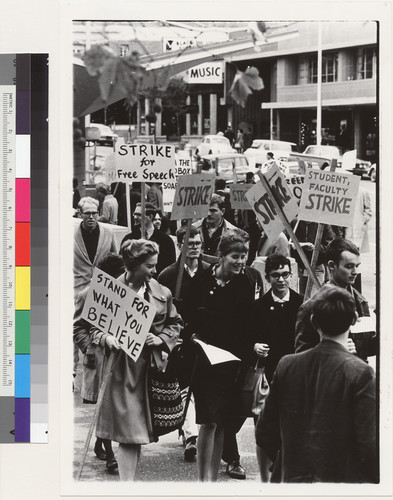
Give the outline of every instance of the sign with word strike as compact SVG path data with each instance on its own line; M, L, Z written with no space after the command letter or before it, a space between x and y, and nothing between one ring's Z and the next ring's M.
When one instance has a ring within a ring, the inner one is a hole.
M296 200L299 205L302 196L303 188L305 177L304 175L300 175L294 174L295 175L290 175L285 177L288 186L293 196Z
M209 211L210 202L214 189L214 184L215 176L207 174L194 174L179 177L176 189L172 210L171 220L185 219L202 218L207 216Z
M178 180L179 177L185 175L191 175L192 173L191 159L189 155L181 155L177 152L175 159L175 179L162 184L163 192L163 196L164 212L172 212L172 207Z
M82 313L82 318L105 333L113 335L118 341L125 353L135 361L139 358L156 312L155 307L118 280L95 267Z
M299 219L309 221L348 227L352 225L355 208L360 182L360 177L349 174L322 171L315 169L309 169L306 174L300 206Z
M121 144L119 147L116 143L115 150L116 176L117 181L127 182L128 181L132 182L136 181L141 182L156 182L161 183L175 180L175 146L166 144L162 145L156 144Z
M250 210L251 208L249 201L246 197L246 192L255 184L243 184L235 183L230 185L230 199L231 209L238 210Z
M259 181L245 194L258 219L262 225L265 232L269 240L274 240L284 228L284 223L279 216L271 199L270 195L265 189L261 181ZM286 182L285 177L274 164L264 176L266 179L277 202L283 211L289 223L298 215L299 208Z

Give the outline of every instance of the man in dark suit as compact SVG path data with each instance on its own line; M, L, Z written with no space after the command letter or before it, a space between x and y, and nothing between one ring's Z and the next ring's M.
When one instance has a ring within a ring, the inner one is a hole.
M146 202L145 207L145 227L146 233L145 238L158 244L159 248L158 262L156 267L157 275L164 269L176 261L176 254L174 242L170 236L155 228L153 224L153 220L157 212L155 206L150 203ZM142 216L141 207L141 203L137 203L134 212L134 228L132 232L127 234L122 240L121 245L127 240L132 239L141 239L141 220Z
M327 285L315 295L312 322L323 340L315 347L302 353L284 356L277 366L263 416L257 423L256 441L274 463L272 482L337 482L347 483L378 482L376 427L376 398L375 377L373 369L360 359L349 352L346 347L350 328L357 320L357 316L354 299L349 292L339 287Z
M265 273L267 282L271 284L271 289L254 303L253 312L250 323L255 344L254 349L256 354L263 362L266 376L270 384L279 360L285 355L294 353L295 327L297 312L303 301L303 297L289 287L289 282L291 275L291 261L282 254L274 253L267 257L265 265ZM270 476L269 469L272 463L262 449L257 446L257 455L262 482L268 482Z

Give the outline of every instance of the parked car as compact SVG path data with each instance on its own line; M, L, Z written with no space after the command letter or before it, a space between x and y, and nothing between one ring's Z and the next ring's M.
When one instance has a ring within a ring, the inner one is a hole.
M251 166L256 166L261 165L267 161L267 153L272 152L274 156L274 159L282 162L287 161L292 152L298 152L298 148L296 144L291 142L275 140L255 139L252 143L251 147L247 149L244 153L248 160Z
M226 137L219 135L208 135L203 138L201 142L196 148L195 154L198 156L208 155L209 154L232 153L237 152L231 145L229 141Z
M377 174L377 165L378 164L374 163L369 167L367 174L367 175L371 180L372 182L376 182Z
M215 154L203 155L200 160L202 169L202 173L209 173L216 174L218 178L223 178L228 183L234 182L234 171L236 172L237 182L244 182L246 179L246 174L249 172L254 172L255 168L250 168L247 158L243 154L234 152L234 153Z
M100 145L106 145L113 146L118 138L118 135L113 132L110 127L103 124L91 123L89 129L98 129L99 135L97 139L93 138L94 139L90 139L94 141ZM90 131L94 134L94 130Z
M306 162L319 165L317 166L322 169L329 167L333 158L337 159L337 168L341 168L343 156L345 151L343 149L336 146L326 145L309 145L303 153L294 153L290 156L295 159L300 159ZM362 160L357 158L355 166L353 169L348 169L347 171L360 176L366 175L371 165L370 161Z

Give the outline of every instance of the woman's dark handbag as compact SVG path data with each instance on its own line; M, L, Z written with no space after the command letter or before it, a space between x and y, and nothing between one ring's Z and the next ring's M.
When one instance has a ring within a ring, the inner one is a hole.
M173 371L161 371L154 367L150 367L149 376L149 397L151 417L152 417L153 432L156 439L160 436L167 434L181 427L183 418L183 408L180 388L179 383Z
M237 403L236 414L243 417L258 417L263 410L268 393L270 388L266 376L264 367L259 367L259 360L254 367L249 367L244 373L240 380L239 394Z

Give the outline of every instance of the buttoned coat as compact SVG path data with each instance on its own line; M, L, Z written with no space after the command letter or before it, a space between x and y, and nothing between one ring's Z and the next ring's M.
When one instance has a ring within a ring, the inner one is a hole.
M157 310L151 327L150 332L160 337L164 342L162 347L152 349L146 345L136 363L122 351L117 352L112 371L104 395L102 405L97 424L97 437L108 439L121 443L136 444L146 444L154 441L148 395L148 369L151 363L152 350L159 355L154 358L160 357L162 351L170 352L176 344L183 323L181 318L172 302L172 296L169 289L159 284L156 280L152 279L147 285L147 289L149 301ZM108 334L95 331L93 338L99 341L102 346ZM117 279L125 284L125 275ZM158 363L158 368L162 368L163 363Z
M263 416L258 422L256 428L256 441L274 462L273 482L333 482L338 483L377 482L376 427L376 397L375 376L372 368L363 361L348 352L346 348L334 341L324 339L318 346L302 353L284 356L279 362L273 380Z

